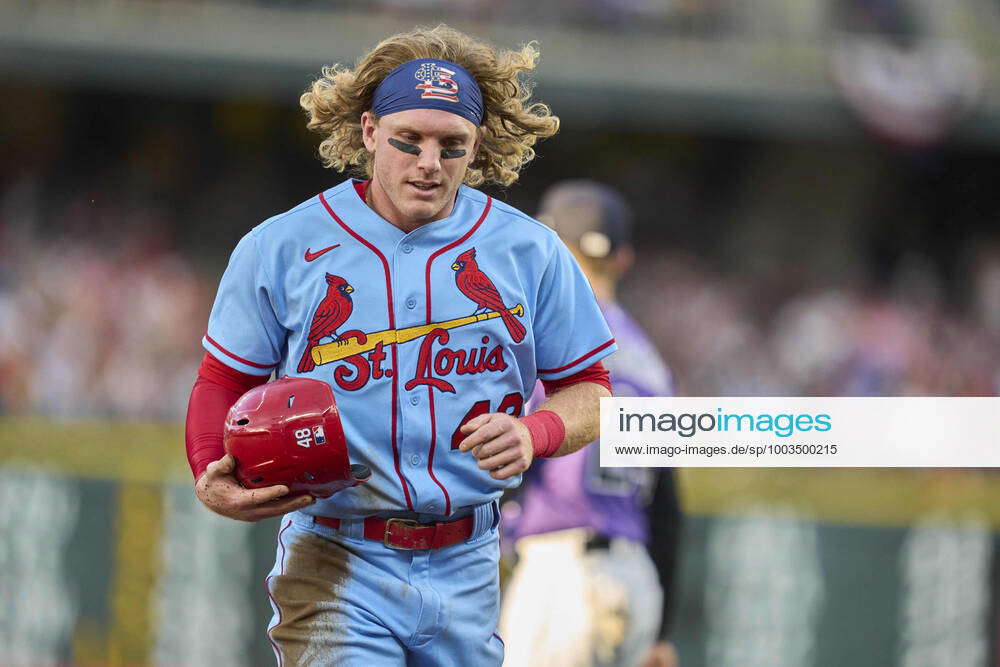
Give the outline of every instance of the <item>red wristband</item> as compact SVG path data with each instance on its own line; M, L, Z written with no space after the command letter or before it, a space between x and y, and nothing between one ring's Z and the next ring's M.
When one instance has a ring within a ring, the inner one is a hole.
M557 413L549 410L539 410L519 420L527 427L532 438L533 451L536 458L547 458L555 454L562 445L566 432L564 421Z

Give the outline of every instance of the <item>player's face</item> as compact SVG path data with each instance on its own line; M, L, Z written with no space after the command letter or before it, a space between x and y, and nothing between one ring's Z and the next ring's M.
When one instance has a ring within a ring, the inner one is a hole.
M376 122L368 111L361 118L365 147L375 155L371 191L372 205L381 216L406 231L448 216L453 209L456 192L464 177L466 169L475 157L479 142L477 128L473 123L455 114L435 109L413 109L386 115Z

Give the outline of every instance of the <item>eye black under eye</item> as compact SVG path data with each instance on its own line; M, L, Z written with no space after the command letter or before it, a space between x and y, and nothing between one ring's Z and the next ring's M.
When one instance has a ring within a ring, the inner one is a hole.
M394 138L388 138L387 142L394 147L403 152L414 155L421 155L421 150L418 146L398 140Z
M466 155L467 151L463 148L446 148L441 150L440 157L443 159L452 159L462 157Z

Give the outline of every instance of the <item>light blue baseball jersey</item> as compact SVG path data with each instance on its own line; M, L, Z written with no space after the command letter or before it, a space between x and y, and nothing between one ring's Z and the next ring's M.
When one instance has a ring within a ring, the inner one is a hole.
M520 476L499 482L478 468L473 455L457 451L459 425L478 414L501 411L519 415L538 378L550 380L569 376L611 354L617 347L588 283L566 247L550 229L513 208L474 189L461 185L452 214L406 233L384 220L362 201L356 181L349 180L255 227L237 245L221 282L203 345L218 360L243 373L309 377L329 382L336 397L353 463L367 464L373 472L370 481L313 504L304 511L316 515L353 518L398 510L447 515L457 508L483 504L520 483Z

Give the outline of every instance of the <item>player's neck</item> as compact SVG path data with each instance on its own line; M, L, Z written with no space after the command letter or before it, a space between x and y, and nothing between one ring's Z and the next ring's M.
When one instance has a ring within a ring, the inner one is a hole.
M451 215L454 205L454 199L436 215L432 218L426 219L416 219L406 215L399 210L385 193L372 179L367 185L365 192L365 203L377 214L391 224L407 233L411 232L431 222L442 219Z

